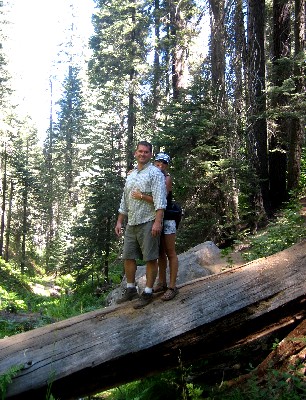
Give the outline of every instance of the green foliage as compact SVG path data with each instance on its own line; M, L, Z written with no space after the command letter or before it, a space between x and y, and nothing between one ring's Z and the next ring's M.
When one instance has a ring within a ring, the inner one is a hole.
M0 392L1 400L4 400L6 396L6 393L8 385L12 382L12 378L17 375L17 374L22 368L22 366L13 366L4 374L0 375Z
M304 146L302 150L301 161L301 172L299 186L299 192L305 194L306 192L306 147Z
M244 253L243 256L247 261L250 261L262 257L266 257L283 250L298 242L302 239L306 237L306 228L305 223L299 213L301 206L296 201L288 204L286 208L280 213L276 220L270 223L265 230L250 238L250 250Z
M182 386L180 373L177 371L171 371L152 377L126 384L111 390L107 391L107 398L110 400L172 400L183 399L196 400L200 399L203 392L201 388L190 383L185 384L184 389Z
M281 372L272 369L268 374L264 382L260 382L254 377L247 381L245 385L232 389L227 387L226 383L220 388L215 388L207 398L206 396L206 400L273 400L277 399L282 400L301 400L305 398L306 392L306 383L304 377L297 371L291 371L291 373Z
M275 339L275 340L272 346L272 350L276 349L279 345L279 339Z
M11 265L6 263L0 258L0 310L14 311L25 310L26 308L25 299L27 294L30 290L30 286L25 277L20 271Z
M61 294L57 297L48 296L48 287L50 287L50 278L41 276L37 276L34 278L29 277L0 259L0 313L6 313L0 316L0 338L23 332L57 321L97 309L104 306L107 291L96 296L92 280L84 283L73 290L74 280L71 276L61 276L51 283L61 287ZM45 295L33 293L31 286L38 283L46 288ZM109 285L108 291L112 288Z

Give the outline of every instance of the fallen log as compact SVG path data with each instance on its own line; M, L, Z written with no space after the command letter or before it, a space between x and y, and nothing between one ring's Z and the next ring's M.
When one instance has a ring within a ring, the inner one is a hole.
M24 333L0 340L0 374L4 374L13 366L21 365L23 367L8 388L7 399L43 399L51 385L51 392L55 398L72 399L95 393L150 374L178 366L180 356L183 361L191 361L238 345L256 340L269 332L288 326L294 327L305 317L306 273L306 240L280 253L251 262L246 265L193 281L181 286L178 296L170 302L162 302L157 294L152 304L141 310L134 310L131 303L113 306L88 313Z

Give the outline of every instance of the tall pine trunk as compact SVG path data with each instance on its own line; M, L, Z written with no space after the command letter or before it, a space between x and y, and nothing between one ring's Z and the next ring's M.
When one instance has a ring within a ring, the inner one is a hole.
M225 103L225 33L225 0L209 0L210 7L211 25L211 60L212 82L212 86L214 94L216 107L219 109L224 109Z
M288 200L287 193L287 154L290 126L290 120L280 115L275 121L275 126L269 144L269 170L270 192L271 205L273 210L278 209L282 203ZM273 5L273 42L272 49L273 53L272 66L273 64L272 77L274 88L281 88L283 84L291 75L290 59L291 47L290 32L291 34L291 25L290 21L291 15L291 1L285 2L282 0L274 0ZM280 90L272 96L271 103L272 107L276 109L276 112L281 111L288 105L288 96ZM287 60L287 66L284 66L284 60Z
M295 47L294 51L295 61L294 71L295 79L295 93L301 95L305 94L305 68L303 68L303 63L299 64L299 60L305 60L305 19L306 3L302 0L295 0L295 14L294 27ZM288 172L288 189L289 191L297 189L299 182L301 170L300 171L301 151L305 134L305 130L303 125L302 118L297 115L297 116L293 118L291 127L289 147Z
M127 158L126 160L127 164L127 171L133 168L135 146L134 139L135 141L134 134L136 122L136 112L134 102L134 82L136 73L135 68L131 65L130 69L129 80L129 94L128 105L127 138L127 143L126 141L127 146L126 150ZM131 33L130 39L131 43L131 60L134 60L135 52L133 44L135 41L136 35L136 31L134 27ZM135 5L131 9L132 22L135 27L136 21L136 14ZM131 2L135 4L135 1Z
M153 86L152 90L153 94L153 110L156 118L160 102L160 91L161 89L160 84L161 76L160 53L160 22L160 4L159 0L155 0L154 5L155 6L154 13L154 25L155 39L154 54L153 77Z
M1 205L2 211L1 217L0 238L0 256L4 255L3 254L4 235L5 229L5 222L6 202L7 182L7 155L6 142L4 146L3 163L3 170L2 191L2 207Z
M29 187L29 183L27 174L26 173L23 177L22 200L22 216L21 239L21 252L20 263L21 271L22 275L25 271L26 263L26 244L28 228L28 223L27 219L28 215L28 203ZM28 169L29 147L29 141L27 138L26 155L25 165L26 169Z
M11 229L12 213L13 199L14 185L13 180L12 178L10 183L9 198L8 206L7 219L7 224L5 234L5 247L4 258L7 263L9 260L9 253L10 243Z
M265 0L248 0L248 65L247 69L248 79L248 118L247 122L248 126L248 149L250 161L258 180L258 187L255 187L251 197L251 201L255 218L254 222L256 227L261 220L266 221L266 217L271 211L269 195L268 151L267 138L267 123L265 115L266 111L265 80Z
M170 26L170 32L172 43L172 61L171 65L172 79L172 87L173 99L178 100L180 96L182 89L186 88L185 75L187 52L187 46L186 46L184 34L186 26L186 21L181 10L182 3L175 0L169 0Z

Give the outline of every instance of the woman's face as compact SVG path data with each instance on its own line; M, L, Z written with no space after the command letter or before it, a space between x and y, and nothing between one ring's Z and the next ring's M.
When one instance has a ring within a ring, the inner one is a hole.
M154 161L154 165L158 168L163 172L166 171L166 170L168 166L168 164L163 162L164 161L158 160L160 161Z

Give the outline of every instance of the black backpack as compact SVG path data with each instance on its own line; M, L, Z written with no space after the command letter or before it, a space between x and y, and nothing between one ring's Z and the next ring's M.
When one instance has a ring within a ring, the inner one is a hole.
M173 201L172 200L170 205L167 205L167 207L164 213L164 219L167 220L175 220L176 224L176 227L177 229L182 218L182 208L177 202Z

